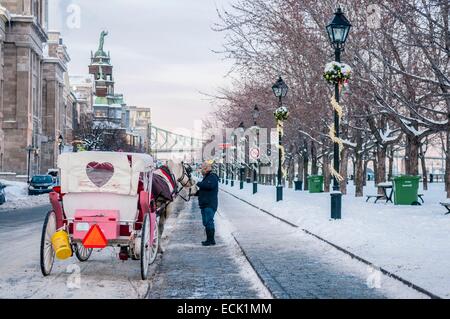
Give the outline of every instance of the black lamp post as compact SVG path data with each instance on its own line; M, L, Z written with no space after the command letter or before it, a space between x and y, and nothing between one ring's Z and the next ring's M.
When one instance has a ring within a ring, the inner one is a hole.
M276 189L276 196L277 202L283 200L283 196L282 173L282 131L280 127L279 132L279 148L278 175L278 179ZM279 99L279 107L283 106L282 105L282 100L287 94L289 88L280 76L276 83L272 87L273 92L275 96Z
M341 8L338 8L332 21L328 24L326 28L330 42L335 50L335 61L341 63L341 53L344 49L344 46L348 36L351 26L352 26L343 13ZM341 213L342 193L340 193L339 181L334 176L333 183L333 191L331 195L331 219L341 219ZM334 159L333 163L335 172L339 172L340 165L339 160L339 144L335 142L334 145ZM340 126L338 113L335 110L334 115L334 127L337 139L339 137L340 132L339 130ZM338 103L340 102L339 93L339 84L335 83L335 98Z
M221 153L222 159L222 184L225 184L226 168L225 144L226 142L225 131L222 133L224 134L223 137L222 143L223 141L222 148L222 155Z
M63 144L64 140L62 135L61 134L58 138L58 144L59 150L59 154L61 154L63 149Z
M240 176L239 175L240 185L240 189L243 189L244 187L244 174L245 170L241 162L240 164L239 170ZM239 129L242 133L242 135L239 135L243 137L243 133L245 132L244 125L244 124L242 121L239 126ZM245 145L244 147L244 161L245 159ZM239 141L239 145L241 145L241 141Z
M255 105L253 112L254 125L256 132L256 148L258 152L258 157L260 152L259 147L259 129L257 125L257 121L260 115L259 109L257 105ZM257 194L258 182L257 170L259 166L259 158L257 158L255 160L253 174L253 194Z
M35 149L34 147L30 145L29 147L28 145L26 149L28 153L28 160L27 171L27 175L28 177L27 182L30 183L30 175L31 159L31 154Z

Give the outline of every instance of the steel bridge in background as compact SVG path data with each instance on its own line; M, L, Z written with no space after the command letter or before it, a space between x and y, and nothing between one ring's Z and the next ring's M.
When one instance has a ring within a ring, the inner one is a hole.
M150 154L157 158L158 154L164 154L166 155L175 153L182 154L182 153L189 154L192 158L196 152L201 152L204 142L200 139L195 138L191 136L182 135L151 125L149 127Z

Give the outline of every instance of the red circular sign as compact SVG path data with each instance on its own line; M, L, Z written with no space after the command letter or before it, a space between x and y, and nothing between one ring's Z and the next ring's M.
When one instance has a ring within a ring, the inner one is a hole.
M252 148L250 151L250 156L254 159L259 159L260 155L260 151L259 148Z

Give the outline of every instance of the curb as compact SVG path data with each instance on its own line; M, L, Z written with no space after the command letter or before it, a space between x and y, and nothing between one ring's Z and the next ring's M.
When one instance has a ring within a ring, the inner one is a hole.
M266 288L270 293L274 299L287 299L292 298L285 291L281 286L267 271L262 263L256 257L256 261L252 261L248 256L246 252L237 239L234 233L231 233L231 235L235 241L241 252L254 271L257 275L260 280ZM260 267L256 268L256 262Z

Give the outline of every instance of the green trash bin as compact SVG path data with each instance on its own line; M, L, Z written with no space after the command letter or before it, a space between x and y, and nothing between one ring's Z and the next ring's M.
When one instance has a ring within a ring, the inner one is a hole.
M414 205L418 204L418 192L420 177L418 176L398 176L393 178L394 196L394 205Z
M323 192L323 183L324 179L323 176L310 176L309 175L308 180L309 193L319 193Z

